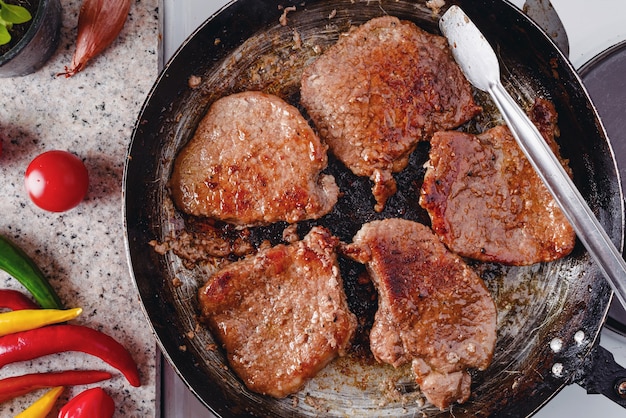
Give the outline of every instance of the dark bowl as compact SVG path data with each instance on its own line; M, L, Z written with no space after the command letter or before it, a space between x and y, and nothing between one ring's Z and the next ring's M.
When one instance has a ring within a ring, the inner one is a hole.
M60 37L61 15L61 6L59 0L41 0L36 13L33 17L31 24L24 36L14 47L4 54L0 56L0 77L6 78L11 77L23 76L34 72L41 68L49 59L55 51L58 45Z

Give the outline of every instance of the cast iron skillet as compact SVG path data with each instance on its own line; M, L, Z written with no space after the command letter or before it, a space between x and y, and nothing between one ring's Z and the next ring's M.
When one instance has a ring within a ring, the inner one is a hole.
M406 368L398 370L376 364L370 359L356 356L334 362L295 396L279 401L247 391L226 365L224 355L208 332L196 322L196 291L211 271L186 269L173 254L157 255L148 242L182 230L185 220L172 206L166 185L177 150L189 140L198 122L215 98L244 89L259 89L277 94L299 106L298 80L302 67L351 26L387 14L410 20L429 31L436 32L438 15L419 2L400 0L313 0L294 3L296 10L288 13L285 27L278 20L290 3L267 0L238 0L228 5L199 28L169 62L146 100L132 138L124 178L126 237L131 269L147 316L165 356L199 399L220 416L420 416L529 416L566 385L579 379L583 364L594 346L612 297L610 290L580 243L564 261L519 268L473 263L490 288L498 307L498 341L492 365L483 373L473 373L472 397L467 403L442 412L424 403ZM569 63L545 35L511 4L498 0L459 0L445 4L458 3L491 41L502 61L504 85L526 106L538 95L553 100L559 115L561 152L570 162L576 183L618 248L622 246L623 214L621 189L613 154L595 111L579 79ZM331 158L329 170L346 193L333 212L319 221L348 243L360 224L377 218L399 216L429 224L428 218L416 202L429 146L423 143L412 156L409 168L397 176L401 190L381 215L373 212L368 180L357 179ZM356 267L342 263L348 296L352 299L368 295L367 285L358 284ZM486 109L485 115L462 128L478 132L499 121L485 96L477 96ZM371 318L372 305L360 299L350 305L359 316ZM261 238L280 236L280 226L254 232ZM313 223L298 226L302 235Z

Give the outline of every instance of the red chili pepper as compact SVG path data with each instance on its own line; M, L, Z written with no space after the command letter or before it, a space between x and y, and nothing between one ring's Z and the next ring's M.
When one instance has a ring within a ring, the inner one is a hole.
M113 399L101 387L97 387L83 391L77 395L61 408L59 412L58 418L111 418L115 410L115 404Z
M89 384L109 379L113 376L111 373L105 371L87 370L79 370L77 371L70 371L28 374L0 379L0 403L7 401L16 397L21 396L39 389L60 386L65 386Z
M141 385L137 366L131 355L124 346L106 334L84 326L74 325L54 325L6 335L0 338L0 368L11 363L30 360L46 355L69 351L77 351L96 356L117 369L124 375L131 385L137 387Z
M0 289L0 308L7 308L14 311L18 310L29 309L38 309L40 308L36 303L32 301L25 295L19 291L10 289Z

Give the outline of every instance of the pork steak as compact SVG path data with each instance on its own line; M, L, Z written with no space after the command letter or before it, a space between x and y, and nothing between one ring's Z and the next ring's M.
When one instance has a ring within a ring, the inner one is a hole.
M331 151L356 175L370 177L374 184L373 189L377 211L382 211L386 201L397 189L392 174L405 168L410 154L419 140L428 140L434 132L459 126L480 112L481 108L474 102L470 86L453 59L445 39L422 30L413 23L389 16L371 20L344 35L303 71L301 86L301 101L322 137L329 145Z
M335 251L338 240L322 227L314 227L304 239L289 245L278 245L231 264L214 274L199 291L199 301L202 321L206 323L225 348L230 365L250 390L280 398L297 391L312 377L336 357L346 352L356 329L356 319L348 307Z
M452 251L465 257L487 262L494 262L512 265L528 265L540 262L548 262L565 256L571 252L575 244L575 232L506 126L497 126L478 136L454 131L436 133L431 141L430 159L421 190L420 203L429 213L433 230ZM538 100L531 111L531 117L554 152L559 156L559 148L554 139L556 129L556 113L552 104L546 100ZM567 161L561 160L568 173Z
M388 219L364 224L352 242L343 249L347 255L364 264L378 292L378 308L370 335L371 350L377 360L397 367L410 361L421 390L430 402L444 410L453 402L465 402L470 396L471 378L467 370L473 368L484 370L491 362L496 340L496 308L490 294L482 280L460 257L450 252L426 226L412 221L397 219Z
M244 92L224 97L214 102L200 123L193 137L177 156L169 184L173 200L179 209L191 215L210 217L242 227L268 224L279 221L295 222L307 219L316 219L329 212L337 201L339 191L332 176L320 173L327 165L327 149L297 109L275 96L259 92Z

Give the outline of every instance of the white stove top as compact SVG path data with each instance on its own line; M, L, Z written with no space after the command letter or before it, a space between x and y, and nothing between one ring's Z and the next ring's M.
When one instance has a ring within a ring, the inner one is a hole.
M605 49L626 39L626 1L622 0L551 0L566 29L570 45L570 59L575 68L579 68L589 60ZM166 62L187 37L208 18L229 2L224 0L162 0L163 6L161 10L163 29L162 62ZM613 418L626 416L626 410L601 395L587 395L584 389L575 384L567 387L534 416L538 418L550 418L558 416L566 416L570 418L596 417ZM161 415L166 418L177 417L193 418L200 417L215 417L188 389L171 368L163 362L163 378ZM601 336L601 345L615 355L615 361L626 367L626 337L605 329ZM521 8L525 0L513 0L510 2Z

